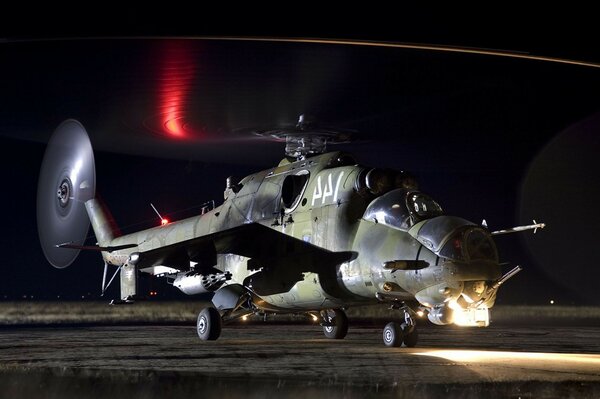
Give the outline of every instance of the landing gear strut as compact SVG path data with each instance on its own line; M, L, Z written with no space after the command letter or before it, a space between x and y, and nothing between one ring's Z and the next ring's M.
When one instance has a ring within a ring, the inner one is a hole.
M402 306L392 305L392 309L398 309L403 311L404 315L404 322L400 323L396 322L391 322L386 325L383 330L383 341L386 346L393 347L399 347L403 344L407 347L416 347L418 340L418 332L416 328L416 324L412 316L413 311L408 306L403 303Z

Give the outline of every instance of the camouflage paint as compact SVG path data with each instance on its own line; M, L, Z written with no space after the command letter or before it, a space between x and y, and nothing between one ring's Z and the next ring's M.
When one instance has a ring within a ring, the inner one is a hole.
M422 244L431 245L418 233L427 221L419 222L406 232L374 221L362 219L366 208L377 195L362 192L358 189L357 180L368 168L348 162L348 157L338 152L332 152L293 162L284 159L277 167L253 174L240 181L238 190L226 189L224 203L204 214L158 227L114 238L110 235L108 219L102 208L93 199L86 204L95 233L102 246L109 240L111 246L136 244L137 248L102 254L105 261L114 265L124 265L132 253L142 253L250 223L259 223L281 233L332 251L355 251L358 255L356 259L340 264L333 273L303 272L303 278L286 291L268 295L257 295L265 303L280 309L295 310L314 310L343 307L358 303L377 302L376 294L384 292L402 300L418 300L426 306L438 306L458 297L465 288L465 281L491 281L501 276L497 261L482 266L438 257L433 251L441 248L429 248ZM249 270L247 258L235 254L217 253L215 268L231 272L233 277L227 284L241 284L258 270ZM384 268L384 263L398 260L426 262L427 267L417 270L390 270ZM307 177L306 185L297 190L297 197L287 207L283 205L282 196L284 185L291 186L291 181L301 181ZM188 263L163 265L184 271L190 268ZM453 232L449 231L438 244L443 245Z

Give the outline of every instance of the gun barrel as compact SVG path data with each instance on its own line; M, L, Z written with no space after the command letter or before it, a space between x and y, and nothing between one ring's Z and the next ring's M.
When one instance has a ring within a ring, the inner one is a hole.
M496 290L497 289L504 283L509 279L515 275L522 270L522 266L516 266L516 267L512 269L508 272L505 274L493 284L492 289Z

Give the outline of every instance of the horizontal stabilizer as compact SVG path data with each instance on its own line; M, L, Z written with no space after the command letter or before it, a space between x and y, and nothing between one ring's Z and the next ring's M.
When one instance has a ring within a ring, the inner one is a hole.
M62 248L82 250L86 250L106 252L110 252L137 247L137 244L130 244L115 246L91 246L77 245L70 243L65 243L56 245L57 248Z

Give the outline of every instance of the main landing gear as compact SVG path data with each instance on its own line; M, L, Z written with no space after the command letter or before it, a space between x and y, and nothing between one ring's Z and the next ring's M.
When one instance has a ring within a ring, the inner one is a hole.
M212 299L213 306L207 307L201 310L198 316L197 323L197 331L199 338L205 341L217 340L220 336L223 324L246 316L255 312L256 310L252 303L250 291L238 284L231 284L217 290Z
M383 328L383 341L386 346L391 347L399 347L403 345L407 347L416 347L418 340L418 332L416 328L416 324L412 316L413 312L407 305L403 304L400 306L394 304L391 308L403 311L405 321L401 322L392 321ZM221 315L218 310L213 307L207 307L199 313L197 321L197 333L201 340L208 341L216 340L220 337L223 321ZM332 339L342 339L347 335L348 329L348 319L343 310L337 309L329 309L320 311L321 326L322 325L325 337Z
M328 309L320 312L321 317L324 335L328 338L333 339L343 339L347 335L348 329L348 319L344 311L339 309Z
M205 341L217 340L220 336L223 323L223 318L218 310L213 307L207 307L200 312L197 319L197 331L199 338ZM320 319L324 334L327 338L334 339L342 339L347 335L348 329L348 319L344 311L337 309L327 309L320 312Z
M220 313L216 309L212 307L205 308L199 313L197 321L197 332L200 339L205 340L217 340L220 335L222 327L222 321Z
M403 311L404 315L404 322L400 323L393 321L386 325L383 330L383 341L386 346L391 347L399 347L403 344L407 347L416 347L418 340L418 332L416 328L416 324L411 314L412 310L404 304L399 307L392 307Z

